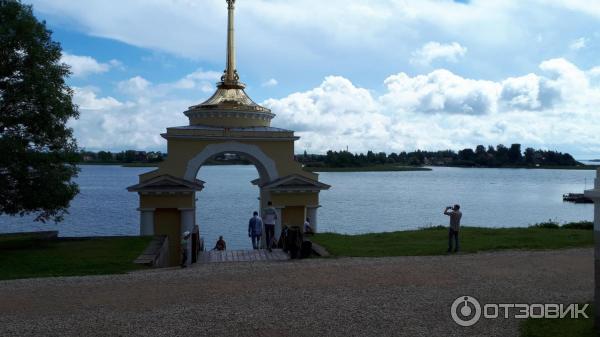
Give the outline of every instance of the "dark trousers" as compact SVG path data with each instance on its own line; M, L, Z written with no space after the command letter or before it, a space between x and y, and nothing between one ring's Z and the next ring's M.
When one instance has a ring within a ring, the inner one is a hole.
M260 235L256 235L252 234L251 237L253 248L254 249L258 249L260 245L260 240L261 236Z
M275 233L275 225L273 224L265 224L265 228L266 242L267 249L271 249L273 244L273 241Z
M187 249L183 248L182 249L182 258L181 267L183 268L187 266Z
M448 251L451 251L452 249L452 241L454 237L454 250L457 251L459 250L459 232L452 229L449 229L448 240Z

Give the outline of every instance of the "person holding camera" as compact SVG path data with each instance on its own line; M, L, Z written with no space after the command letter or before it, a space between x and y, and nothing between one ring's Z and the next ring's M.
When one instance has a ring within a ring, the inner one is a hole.
M450 220L448 244L448 248L447 252L450 253L452 250L452 241L454 238L454 252L459 252L459 240L458 236L460 227L460 222L462 217L462 213L460 210L460 205L456 204L452 208L452 206L445 207L444 214L449 216Z

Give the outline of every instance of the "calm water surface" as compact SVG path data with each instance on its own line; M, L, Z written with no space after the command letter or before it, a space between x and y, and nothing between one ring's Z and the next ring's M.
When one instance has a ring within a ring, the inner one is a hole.
M447 218L441 214L445 206L458 203L462 205L464 225L491 227L520 227L550 219L562 222L593 219L593 205L562 203L562 193L583 191L585 187L590 188L594 178L594 171L566 170L435 168L431 171L402 172L320 173L320 180L332 186L331 190L321 192L321 206L319 213L319 230L351 234L412 229L432 225L446 224ZM61 224L44 224L32 222L32 217L0 217L0 232L9 232L58 229L61 236L137 235L139 230L138 199L137 194L127 192L125 188L136 183L138 175L153 168L125 168L117 166L83 166L77 179L81 192L72 202L70 213ZM198 178L206 182L205 189L197 195L197 221L208 245L214 244L219 234L224 236L230 248L251 248L247 235L247 220L258 207L258 189L249 182L259 176L254 166L206 166L199 171Z

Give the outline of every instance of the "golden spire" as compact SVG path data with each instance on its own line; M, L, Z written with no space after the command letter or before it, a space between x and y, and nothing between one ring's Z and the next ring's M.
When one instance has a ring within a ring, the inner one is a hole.
M219 84L219 87L234 88L242 88L245 86L239 82L239 76L237 73L236 65L235 48L234 20L235 0L226 0L228 7L228 20L227 43L227 57L226 68Z
M234 24L234 7L236 0L226 0L228 7L227 61L225 70L214 94L203 103L189 107L185 114L190 120L190 125L198 125L222 127L269 127L271 119L276 116L270 110L257 104L248 97L244 90L245 85L239 81L239 77L236 70L235 53Z

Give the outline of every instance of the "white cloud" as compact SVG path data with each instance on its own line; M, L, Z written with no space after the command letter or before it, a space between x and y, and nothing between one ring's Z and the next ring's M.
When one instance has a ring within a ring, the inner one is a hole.
M469 62L454 64L452 70L466 71L467 67L475 74L497 78L508 77L513 69L530 73L541 55L558 55L561 49L570 44L574 36L584 36L597 22L600 12L596 2L587 0L537 0L525 2L516 0L472 1L467 5L448 0L430 0L408 1L387 0L362 2L308 0L286 1L256 0L249 2L241 2L236 6L238 57L255 74L270 73L282 83L295 83L291 79L309 71L320 79L335 66L337 75L354 71L379 77L398 68L410 73L410 58L415 62L432 62L436 60L456 61L466 54L464 46L468 46ZM156 0L152 1L133 0L122 2L116 7L111 1L31 0L36 11L50 17L59 16L86 34L117 40L132 45L210 63L223 62L224 54L226 12L224 2L219 0L197 1ZM424 46L426 41L445 41L445 44L434 42ZM593 58L592 53L580 57ZM541 36L544 43L536 43ZM562 27L558 31L551 27Z
M467 48L462 46L458 42L453 42L448 44L444 44L433 41L425 44L419 49L413 52L411 60L410 60L412 64L428 65L434 61L440 59L450 62L457 62L459 58L463 57L467 53Z
M204 71L200 69L184 77L187 79L191 79L197 81L210 81L212 82L220 80L220 79L223 74L223 73L218 72L214 71Z
M160 134L164 132L167 126L186 125L187 119L182 112L193 102L179 99L168 99L156 101L148 94L142 91L138 93L144 97L133 101L121 102L109 96L105 97L98 97L98 92L90 88L76 88L74 95L74 100L79 106L80 116L78 120L71 120L68 125L74 129L75 136L80 146L92 150L107 149L111 150L126 149L160 149L165 147L166 143Z
M119 92L133 99L139 99L146 100L150 98L155 100L166 97L179 91L197 91L205 94L214 92L213 83L220 79L221 73L210 71L197 70L176 81L168 83L161 83L155 85L146 79L140 76L136 76L117 83L117 88Z
M117 89L122 93L134 97L145 97L150 94L149 89L152 83L140 76L136 76L127 80L119 82L117 85Z
M299 148L307 148L312 151L322 151L333 148L364 148L370 145L376 148L387 146L383 140L388 139L390 131L387 126L391 123L392 119L378 112L378 104L369 91L355 86L348 80L342 77L332 76L326 78L320 86L309 91L293 94L281 99L269 99L263 103L277 114L275 124L296 130L303 137Z
M388 90L381 98L385 105L394 110L430 113L436 113L471 114L475 115L486 114L496 111L496 106L501 87L498 83L481 80L474 80L463 78L443 69L438 69L426 75L411 77L404 73L390 76L384 82Z
M506 109L535 110L539 110L551 107L560 97L560 93L548 79L532 73L524 76L508 78L502 82L501 102L506 105Z
M214 91L212 83L217 82L221 77L222 73L217 72L213 71L204 71L200 69L187 75L183 78L169 85L170 86L176 89L185 89L189 90L194 89L199 89L203 92L208 93Z
M570 46L569 44L569 49L576 51L586 47L587 41L588 41L585 37L581 37L571 42Z
M272 78L266 81L261 84L262 87L271 87L276 86L278 85L278 81L276 79Z
M590 153L600 145L600 119L596 117L600 99L600 84L598 66L584 71L566 59L549 59L539 64L539 72L494 81L469 79L443 69L434 70L427 74L411 76L401 73L388 76L384 81L386 91L380 94L352 83L349 79L338 76L328 76L315 88L276 99L269 99L262 103L278 115L271 125L293 129L301 137L296 146L296 151L323 152L330 149L344 149L347 145L351 151L398 151L420 149L457 149L476 145L520 142L525 146L551 148L566 151L577 149L578 153ZM110 96L101 96L99 90L89 87L75 88L75 102L80 105L81 118L71 123L81 146L91 149L164 149L166 142L160 135L168 126L187 125L187 118L182 114L188 106L201 102L210 92L190 91L191 86L181 86L182 80L213 80L218 73L195 72L173 82L154 84L139 75L115 85L127 98L120 101Z
M100 63L95 59L89 56L83 56L75 55L64 52L61 58L61 62L66 64L70 66L73 77L85 77L91 74L95 74L102 73L109 71L113 67L122 68L122 63L116 60L111 60L107 63Z
M109 96L100 98L97 97L98 90L94 88L90 87L73 87L74 95L74 103L78 105L80 110L104 110L116 108L123 106L123 104L114 98Z
M121 61L114 59L110 59L108 63L110 66L110 67L114 69L125 70L125 67Z
M583 0L537 0L545 5L550 5L561 8L566 8L573 11L576 11L599 18L600 18L600 3L595 1Z
M520 142L527 146L544 147L557 146L567 150L576 148L584 152L592 152L600 141L600 120L595 116L600 102L600 84L592 85L589 80L596 72L595 68L585 72L563 58L541 62L540 68L546 75L530 74L498 81L487 81L466 79L440 68L428 74L411 77L403 73L390 76L385 80L387 91L378 97L368 90L356 86L347 79L340 77L327 77L319 87L303 92L295 93L281 99L269 99L263 103L279 116L273 122L279 126L295 128L301 137L297 149L317 152L348 147L353 151L379 150L392 151L473 147L478 144L491 144Z
M211 83L220 79L221 72L197 70L174 82L162 83L153 83L141 76L135 76L117 83L114 89L126 99L120 101L110 96L100 96L100 90L92 87L74 87L74 102L79 106L80 116L79 120L70 120L70 126L74 128L76 138L80 146L93 150L107 149L111 150L126 149L164 149L166 142L160 135L169 126L188 125L188 119L183 113L189 106L202 102L214 89ZM190 94L195 99L189 99Z

